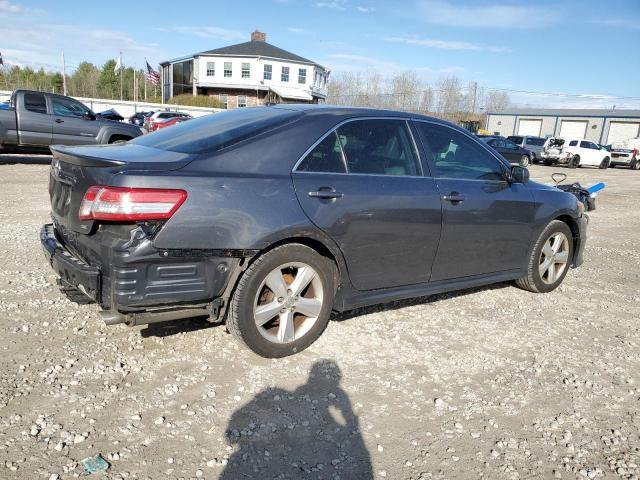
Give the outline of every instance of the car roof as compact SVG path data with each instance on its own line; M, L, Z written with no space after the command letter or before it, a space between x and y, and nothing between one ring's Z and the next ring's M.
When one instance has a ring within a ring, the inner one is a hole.
M363 107L342 106L338 105L318 104L278 104L276 105L270 105L266 108L273 108L301 112L307 115L331 115L349 117L382 117L416 119L423 119L445 124L452 124L442 119L426 115L411 112Z

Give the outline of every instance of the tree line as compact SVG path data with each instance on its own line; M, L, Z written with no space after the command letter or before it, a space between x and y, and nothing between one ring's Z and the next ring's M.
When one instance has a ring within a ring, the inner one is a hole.
M448 119L457 123L468 120L479 120L486 112L507 109L511 102L509 96L506 92L478 87L477 83L471 82L466 85L455 75L443 76L432 85L422 80L415 71L406 71L387 78L383 77L378 71L371 70L364 72L345 72L332 75L328 87L327 103L334 104L388 109L426 113Z
M89 62L81 62L72 74L66 74L67 90L67 95L81 97L113 99L120 99L121 80L119 75L122 75L123 92L123 100L144 100L144 70L127 67L121 69L119 74L115 73L116 60L110 59L100 68ZM0 68L0 89L11 91L20 88L52 92L62 94L64 90L64 84L63 75L59 72L48 72L43 69L35 70L29 67L12 66ZM147 101L154 102L160 102L160 87L154 87L151 83L147 83ZM134 77L137 77L136 84L134 90Z

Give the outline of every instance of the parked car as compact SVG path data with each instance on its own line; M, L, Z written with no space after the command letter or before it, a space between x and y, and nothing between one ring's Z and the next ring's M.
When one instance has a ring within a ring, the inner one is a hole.
M611 167L620 166L627 166L633 170L640 170L640 136L622 141L615 142L610 146L611 162Z
M523 167L528 167L531 162L532 156L530 151L520 147L504 137L496 136L479 136L483 141L494 149L510 162L515 163Z
M152 115L156 111L141 111L143 112L138 112L133 115L129 118L129 122L133 124L137 125L141 127L144 126L144 122L146 118Z
M124 117L118 113L115 109L109 109L107 110L96 114L97 118L110 120L115 121L123 121Z
M0 152L3 148L18 149L47 148L52 144L78 145L85 144L106 144L134 138L142 134L140 129L132 125L98 118L90 109L75 99L55 94L25 90L16 90L11 97L11 106L9 110L0 110Z
M173 118L181 117L186 118L192 118L191 115L185 113L179 112L159 111L154 113L154 114L147 118L144 125L148 132L152 132L158 129L158 125L167 121Z
M40 238L48 259L66 289L75 288L101 305L104 323L133 325L205 315L225 322L230 332L253 351L265 357L280 357L300 352L316 340L327 326L331 310L344 311L368 305L509 280L532 292L551 292L562 282L570 267L582 264L587 224L583 205L571 194L529 180L528 169L510 163L464 129L439 119L403 112L306 105L283 105L238 109L201 117L120 145L101 147L53 147L50 194L53 223L43 226Z
M610 161L610 153L595 143L584 139L566 139L559 137L550 137L545 142L541 156L545 165L561 164L566 165L570 168L576 168L584 165L589 166L595 166L604 169L608 168Z
M169 127L192 119L192 117L188 116L185 116L181 117L176 117L165 120L167 121L161 122L156 124L156 130L157 130Z
M526 149L530 152L531 162L536 164L540 159L540 157L544 143L547 138L532 136L508 136L507 139L511 141L518 146L522 148Z

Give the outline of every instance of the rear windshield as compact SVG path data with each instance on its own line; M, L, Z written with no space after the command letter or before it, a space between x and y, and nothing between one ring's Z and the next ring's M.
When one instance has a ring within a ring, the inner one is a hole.
M545 142L545 139L543 138L527 138L526 140L526 144L528 145L539 146L543 146Z
M523 138L524 137L518 136L510 136L506 138L519 145L522 144Z
M219 150L289 122L303 114L288 110L263 107L237 109L208 115L139 137L129 142L134 144L181 153L201 153Z

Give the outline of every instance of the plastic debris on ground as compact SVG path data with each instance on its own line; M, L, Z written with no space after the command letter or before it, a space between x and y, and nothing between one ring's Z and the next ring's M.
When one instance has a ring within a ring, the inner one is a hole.
M90 474L105 471L110 467L110 464L103 458L101 454L91 457L85 459L81 462L83 466L86 473Z

